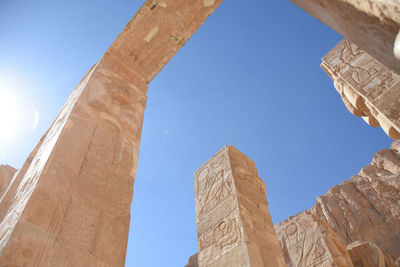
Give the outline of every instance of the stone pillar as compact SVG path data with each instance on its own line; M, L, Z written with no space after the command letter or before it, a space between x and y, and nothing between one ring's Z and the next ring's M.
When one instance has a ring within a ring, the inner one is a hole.
M376 59L400 75L400 67L399 63L400 55L400 36L396 37L398 35L400 26L400 12L398 0L370 0L366 1L354 0L290 0L294 3L343 36L367 52Z
M276 225L276 228L285 258L287 266L306 267L310 266L319 267L331 266L344 267L353 267L351 259L346 250L346 245L343 239L332 230L327 224L323 224L321 220L309 211L305 211L291 218Z
M0 261L2 266L124 266L130 219L130 208L136 171L144 110L146 105L147 85L215 9L222 0L203 1L193 0L166 0L164 1L147 1L118 37L98 63L89 71L75 89L53 124L32 153L9 187L0 205Z
M1 196L6 192L8 187L11 182L14 175L15 175L16 171L15 169L8 165L4 165L0 164L0 198L1 200Z
M195 186L198 244L199 244L198 263L200 267L211 266L269 266L273 267L286 266L269 212L266 197L265 184L258 176L254 162L232 146L227 146L222 149L205 164L195 172Z
M370 125L374 127L380 126L394 140L400 139L400 113L399 109L400 103L400 76L382 64L356 45L347 40L343 40L322 59L322 67L334 81L334 84L349 111L356 116L360 116Z

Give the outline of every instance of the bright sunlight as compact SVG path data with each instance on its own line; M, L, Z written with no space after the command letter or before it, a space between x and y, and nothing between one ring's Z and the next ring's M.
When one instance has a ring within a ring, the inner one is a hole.
M11 94L5 91L0 89L0 141L8 141L12 139L13 135L15 135L18 129L20 118L20 111L17 103L15 97Z

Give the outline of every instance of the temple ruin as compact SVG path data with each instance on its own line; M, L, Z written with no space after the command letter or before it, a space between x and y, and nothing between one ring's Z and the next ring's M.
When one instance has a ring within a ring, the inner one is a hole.
M278 267L286 265L281 251L276 233L269 213L264 182L258 177L257 170L254 163L233 146L227 146L222 149L195 173L196 217L199 249L198 258L198 266L265 266L269 265Z
M90 69L77 86L53 123L19 170L0 164L0 266L124 266L129 228L131 206L148 84L220 4L223 0L160 0L146 2L99 61ZM188 266L367 266L392 267L400 265L400 141L395 141L390 149L385 149L376 153L371 163L349 180L332 188L324 195L318 198L314 207L273 226L268 209L265 186L259 177L254 163L232 146L225 147L195 173L196 207L199 253L190 258ZM336 88L350 112L361 117L371 126L380 127L393 139L400 139L400 36L400 2L396 0L291 0L296 4L341 34L345 39L323 58L322 66L333 80Z
M376 127L381 127L389 137L395 140L400 139L400 118L399 114L400 96L400 75L392 71L387 67L376 60L371 56L356 45L347 40L343 40L321 60L323 60L321 65L332 79L337 90L341 96L344 103L348 109L353 115L361 117L371 126Z

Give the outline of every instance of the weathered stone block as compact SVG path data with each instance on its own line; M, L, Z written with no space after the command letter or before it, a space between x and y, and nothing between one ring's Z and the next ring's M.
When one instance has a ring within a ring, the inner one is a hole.
M209 266L285 266L283 257L269 213L265 192L265 186L263 182L257 175L257 171L254 163L232 146L227 146L222 149L197 171L195 173L196 216L199 247L198 262L199 267Z
M380 126L392 139L400 139L400 112L398 107L400 106L400 75L394 72L379 62L366 52L353 43L347 40L343 40L324 57L321 65L334 81L334 85L341 96L345 105L352 114L362 117L368 124L374 127Z

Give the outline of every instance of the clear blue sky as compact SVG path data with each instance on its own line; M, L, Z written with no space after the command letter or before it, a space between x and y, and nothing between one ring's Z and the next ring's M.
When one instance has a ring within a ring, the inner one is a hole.
M330 79L319 66L322 57L341 40L340 36L286 0L273 1L257 0L249 1L225 0L222 4L149 86L148 101L144 122L138 170L132 209L132 218L126 266L148 267L184 266L189 256L197 252L193 173L199 167L224 145L232 144L256 162L260 176L266 183L270 211L274 224L312 206L317 196L326 193L329 188L349 178L371 161L374 152L389 146L391 141L381 130L369 127L362 120L351 115L345 108ZM17 167L21 165L38 140L54 119L74 87L86 72L101 56L144 1L108 1L0 0L0 91L11 93L17 101L19 113L25 115L13 137L0 143L0 161ZM40 120L36 129L34 125L34 109L39 111Z

